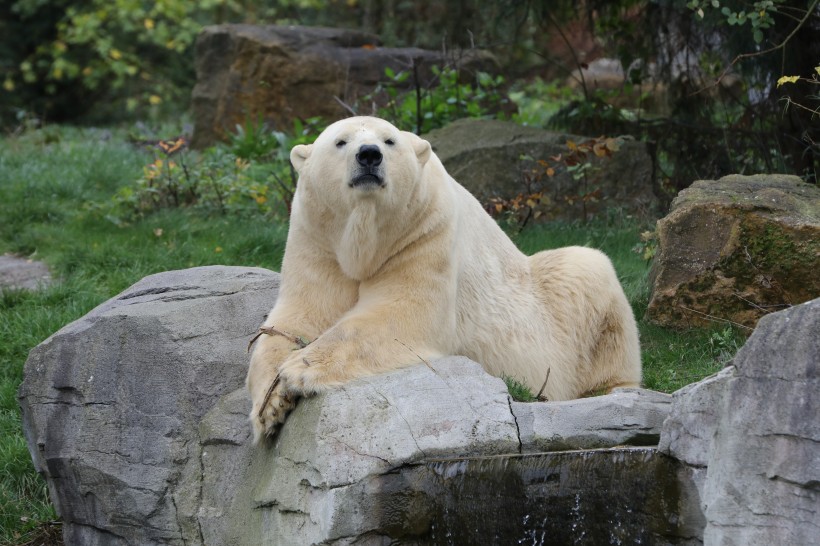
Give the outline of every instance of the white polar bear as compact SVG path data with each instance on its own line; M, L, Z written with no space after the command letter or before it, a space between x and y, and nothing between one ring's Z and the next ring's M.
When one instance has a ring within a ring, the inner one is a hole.
M281 424L298 396L313 394L362 376L379 373L446 355L461 354L481 363L490 374L512 376L551 401L573 399L596 389L638 385L641 379L639 342L635 319L609 259L596 249L573 247L540 252L529 258L521 253L469 192L449 176L427 141L374 117L354 117L331 124L312 145L295 146L290 158L299 175L290 222L279 295L253 353L247 378L253 406L251 413L255 442Z

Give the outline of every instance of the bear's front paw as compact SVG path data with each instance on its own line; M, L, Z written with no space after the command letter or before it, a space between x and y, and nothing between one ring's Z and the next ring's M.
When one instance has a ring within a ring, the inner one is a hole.
M277 375L264 394L257 399L254 399L250 418L253 428L254 443L258 443L263 436L273 436L279 426L284 422L287 415L296 405L297 395L287 389L287 382L282 379L281 374Z

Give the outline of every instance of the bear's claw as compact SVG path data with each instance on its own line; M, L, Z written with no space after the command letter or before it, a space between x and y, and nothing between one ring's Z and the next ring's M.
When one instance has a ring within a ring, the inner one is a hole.
M279 426L284 423L288 413L296 406L296 397L284 391L284 385L277 374L261 404L257 406L255 405L251 415L254 433L254 443L258 442L262 436L270 437L274 436Z

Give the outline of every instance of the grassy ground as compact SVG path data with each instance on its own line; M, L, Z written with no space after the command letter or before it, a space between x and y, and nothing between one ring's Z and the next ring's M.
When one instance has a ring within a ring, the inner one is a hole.
M0 251L46 261L59 282L39 292L5 291L0 292L0 544L32 544L35 535L44 540L54 529L44 523L56 519L43 482L34 472L22 434L16 395L28 351L62 326L82 316L97 305L150 273L209 264L245 265L279 269L287 228L280 222L239 215L208 214L202 211L178 210L160 212L118 227L87 205L107 202L118 188L131 183L154 157L124 140L122 132L51 127L0 141ZM730 330L672 332L640 321L646 387L669 392L718 370L734 353L742 338ZM516 241L525 252L574 244L601 248L611 256L638 318L643 316L648 301L647 264L632 250L646 226L630 218L617 217L586 224L561 224L533 227L516 236Z

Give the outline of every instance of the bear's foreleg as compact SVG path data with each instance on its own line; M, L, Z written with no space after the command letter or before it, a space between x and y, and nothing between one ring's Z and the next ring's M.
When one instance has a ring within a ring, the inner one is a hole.
M448 353L455 349L455 281L447 260L437 260L435 252L430 256L419 256L408 252L384 268L376 277L360 284L358 303L334 325L306 347L288 355L279 370L279 376L286 392L292 391L300 395L310 395L364 376L382 373Z
M277 380L281 364L294 352L329 328L347 311L355 304L358 290L357 283L345 277L331 257L320 257L303 252L307 246L290 238L283 263L283 279L278 299L275 306L265 321L263 329L268 331L257 338L251 359L246 382L252 401L250 416L255 443L264 435L271 435L295 405L297 393L287 393L281 380Z

